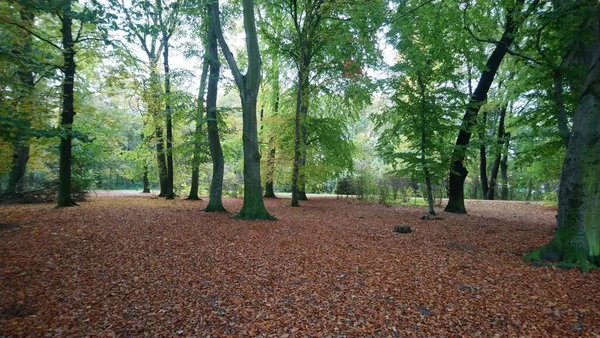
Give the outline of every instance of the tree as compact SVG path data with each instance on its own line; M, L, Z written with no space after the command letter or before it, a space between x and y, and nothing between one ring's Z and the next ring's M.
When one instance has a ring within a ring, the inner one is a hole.
M157 1L156 9L158 13L159 26L161 30L161 37L163 49L164 80L165 102L166 130L166 154L167 164L166 187L166 199L174 199L174 190L173 183L174 179L173 158L173 138L171 92L171 77L169 65L169 42L176 28L180 22L179 16L181 1L176 1L169 6L170 10L165 16L162 0Z
M541 260L560 261L560 265L564 266L579 267L585 272L600 265L600 226L598 222L600 215L600 127L600 70L600 9L596 4L594 10L596 14L593 26L596 33L594 37L594 54L587 64L587 72L578 101L572 131L568 141L567 154L563 164L559 192L559 207L557 219L557 230L551 242L529 254L525 260Z
M209 64L208 56L204 56L203 59L199 90L198 92L196 116L195 121L196 123L194 135L194 146L192 164L191 187L187 200L201 200L198 195L199 183L199 170L201 154L202 134L202 126L204 122L205 101L204 97L206 92L207 80Z
M163 61L168 74L168 42L179 22L179 8L182 0L178 0L169 5L172 9L165 17L164 8L164 0L132 2L129 7L124 0L110 0L110 4L117 13L122 16L122 20L125 27L119 27L127 33L127 38L131 41L136 40L148 58L149 78L149 85L146 99L150 117L154 126L154 136L156 147L156 153L159 175L161 197L173 197L173 190L172 145L172 131L167 130L167 139L171 139L171 145L167 144L167 152L165 152L165 142L163 132L163 122L161 114L161 88L158 64L161 52L165 57ZM170 105L165 105L166 121L168 125L171 120L171 110ZM170 90L169 76L165 73L165 90ZM165 98L169 99L170 93L165 93ZM114 27L119 28L115 20ZM169 160L171 165L169 170ZM170 156L170 160L166 157Z
M32 10L25 5L20 5L19 14L20 24L25 28L19 29L19 33L15 38L16 45L12 53L19 54L18 57L23 58L17 71L17 83L16 90L17 94L12 105L18 117L23 119L25 129L31 126L32 114L32 110L34 110L34 102L33 98L35 82L31 61L27 59L32 52L32 43L33 37L31 31L33 27L35 16ZM11 142L13 150L11 170L9 174L9 180L5 192L7 194L13 194L17 192L17 187L22 181L25 175L30 154L30 149L28 135L30 134L24 130L19 132L17 137Z
M490 41L496 45L489 57L484 70L481 75L477 86L474 91L462 120L461 128L456 141L453 153L453 159L450 167L449 184L449 199L445 211L456 213L466 213L464 202L464 183L468 173L464 162L466 149L469 144L473 127L476 123L476 119L481 106L486 100L488 92L492 84L497 71L504 57L509 51L511 46L515 39L518 28L522 22L535 8L539 1L534 0L525 11L523 9L525 0L516 0L513 6L508 9L505 18L504 30L501 39L497 41Z
M214 22L217 38L236 83L242 104L243 118L244 182L244 202L241 211L236 215L236 219L257 220L272 220L276 219L267 212L263 202L260 169L260 157L258 141L257 117L256 113L257 97L260 84L260 54L256 29L253 0L243 0L243 19L246 38L246 50L248 58L248 66L246 74L242 74L223 36L219 16L218 0L211 5L211 18Z
M224 156L220 141L217 113L217 101L218 85L221 65L219 60L218 51L218 29L219 21L212 16L210 12L216 10L218 15L218 9L210 6L218 6L219 3L208 5L207 11L209 12L207 16L208 23L207 30L207 59L209 66L208 92L207 95L207 127L209 146L213 167L209 201L205 211L210 212L227 212L222 203L222 197L224 173Z

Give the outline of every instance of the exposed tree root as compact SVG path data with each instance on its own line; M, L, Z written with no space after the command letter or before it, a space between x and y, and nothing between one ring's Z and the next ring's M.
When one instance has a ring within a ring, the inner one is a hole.
M526 255L524 259L527 262L539 262L541 266L552 266L565 269L580 268L582 272L587 273L594 269L599 269L584 253L577 251L567 255L562 255L551 243L535 250Z

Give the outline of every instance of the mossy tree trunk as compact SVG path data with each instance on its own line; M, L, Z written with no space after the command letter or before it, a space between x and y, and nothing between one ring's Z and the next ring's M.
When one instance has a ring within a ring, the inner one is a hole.
M539 260L559 261L562 266L578 266L584 271L588 271L592 268L600 266L600 87L600 41L597 40L594 60L589 66L588 71L582 93L579 98L571 134L568 141L567 154L564 161L559 192L559 207L557 219L557 230L551 242L527 256L526 260Z
M261 77L260 73L261 69L260 53L256 28L253 0L243 0L243 17L246 40L246 50L248 58L248 66L246 74L243 76L223 36L220 23L218 1L211 5L211 15L214 22L218 40L224 55L227 61L239 91L242 104L243 116L243 129L242 133L244 157L244 202L241 211L236 215L236 219L255 220L271 220L275 218L266 211L263 199L260 172L260 157L258 139L257 112L256 105Z

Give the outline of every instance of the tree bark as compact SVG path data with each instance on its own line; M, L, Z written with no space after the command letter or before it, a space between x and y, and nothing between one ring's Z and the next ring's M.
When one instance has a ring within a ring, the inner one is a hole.
M217 104L218 85L221 65L218 57L217 28L218 21L213 17L209 16L208 33L208 56L209 72L207 94L207 127L209 147L213 165L212 178L209 197L209 202L204 211L209 212L227 212L222 203L222 190L224 171L224 157L220 141L219 135L217 113ZM218 13L218 2L216 5L212 4L208 6L217 7L213 10Z
M427 215L435 215L434 206L434 201L430 174L428 166L426 162L426 149L427 129L426 120L427 108L426 87L424 83L420 72L419 71L417 78L418 84L420 88L421 104L420 114L421 132L420 148L421 164L425 180L427 193L428 211Z
M7 187L4 193L13 194L17 193L18 185L21 184L25 175L30 152L29 140L27 135L17 135L17 139L13 144L13 151L12 164ZM19 93L16 105L16 109L21 116L27 116L28 124L31 119L34 103L33 92L35 84L33 71L26 66L21 66L17 73L20 82L18 91ZM23 6L20 10L20 17L24 26L29 28L33 25L35 18L34 14L32 13ZM32 35L28 30L22 29L21 33L23 41L22 49L19 53L27 54L31 52L31 41Z
M62 100L61 127L63 131L60 144L59 177L58 207L76 206L77 204L73 201L72 196L71 166L72 162L72 126L75 114L74 107L74 85L76 70L74 42L72 31L72 22L73 18L71 10L71 0L65 0L62 12L62 24L61 29L63 49L62 48L63 60L63 66L62 68L64 75L62 86Z
M274 220L275 218L268 213L264 205L260 172L260 156L258 140L257 118L256 113L257 95L259 91L261 64L254 12L254 0L242 0L243 9L244 27L246 38L246 51L248 55L248 68L246 74L242 75L234 58L223 36L219 19L218 0L212 4L212 15L217 33L218 40L224 55L227 61L240 93L243 112L243 129L242 133L244 157L244 202L242 208L234 218L248 220Z
M498 126L497 140L497 144L495 158L494 162L490 176L490 181L489 185L488 194L486 198L488 200L494 200L497 183L497 178L501 161L501 156L503 153L502 149L507 141L504 139L505 131L505 118L507 110L507 104L504 104L500 110L500 118Z
M593 60L589 65L582 93L579 98L572 130L562 171L559 192L559 207L557 219L557 230L551 242L545 246L533 252L526 257L527 260L539 260L560 261L561 265L569 267L579 267L585 272L600 265L600 193L600 38L600 30L596 30L595 52ZM597 11L596 24L600 18L600 11Z
M501 200L508 200L508 188L507 163L509 150L510 140L511 135L508 131L505 135L505 140L503 152L502 157L500 163L502 181ZM531 185L531 180L530 183Z
M201 200L198 194L199 186L199 175L200 155L201 149L202 127L204 120L204 106L205 102L204 97L206 90L206 86L209 64L209 57L205 56L203 59L203 64L197 101L197 108L196 123L194 137L194 150L192 164L191 187L187 200Z
M163 121L160 117L160 90L161 92L158 70L158 57L154 55L149 55L150 71L150 96L148 105L148 109L154 121L154 134L156 146L156 155L159 174L160 192L158 197L166 197L167 193L167 163L164 148L163 130L162 125Z
M305 187L305 177L302 172L306 163L306 129L305 125L308 111L309 101L309 80L310 52L307 50L308 46L302 45L301 59L298 63L298 83L296 97L295 130L294 145L294 165L292 175L292 185L291 189L292 193L292 206L299 206L299 200L306 200Z
M163 31L163 56L164 76L165 104L166 126L166 153L167 165L166 188L166 199L174 199L174 179L173 156L172 150L173 146L172 119L172 111L170 95L171 95L170 73L169 64L169 37L167 32Z
M484 199L488 199L488 192L489 190L487 172L487 158L486 149L485 126L487 122L487 112L484 111L483 116L483 120L481 124L481 129L479 133L480 143L481 141L480 150L480 177L482 192Z
M268 147L267 159L266 163L267 165L267 169L265 183L265 191L264 198L276 198L274 190L274 181L275 159L276 154L275 139L275 134L272 128L269 132ZM273 89L274 100L273 111L273 116L277 115L279 110L280 96L279 71L279 64L277 59L275 55L274 64L275 66L273 78L274 78Z
M477 86L470 100L462 121L462 125L456 141L453 153L453 160L451 164L449 179L449 201L444 211L456 213L466 213L466 209L464 203L464 183L467 176L468 172L464 164L465 156L465 152L470 140L472 132L472 128L475 122L481 106L487 100L487 94L493 82L496 73L504 57L507 53L508 49L512 44L520 21L518 17L523 6L524 0L518 0L516 5L506 16L506 21L504 31L499 42L488 59L485 69L482 73Z

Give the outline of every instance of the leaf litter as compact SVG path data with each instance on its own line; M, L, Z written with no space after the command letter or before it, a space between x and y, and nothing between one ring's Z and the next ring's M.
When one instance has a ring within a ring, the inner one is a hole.
M132 196L97 196L75 208L55 209L52 204L2 206L2 222L12 226L0 228L0 336L25 337L128 337L132 336L189 337L367 337L444 336L600 336L600 272L582 274L578 271L532 266L522 261L523 254L550 241L557 211L534 204L500 201L467 201L468 216L439 212L443 220L421 220L422 207L372 205L349 199L314 198L297 208L289 207L289 199L265 200L268 209L279 221L235 221L232 215L201 212L207 201L162 200L140 195ZM240 210L242 199L224 199L227 210ZM415 231L409 234L393 233L396 223L411 226Z

